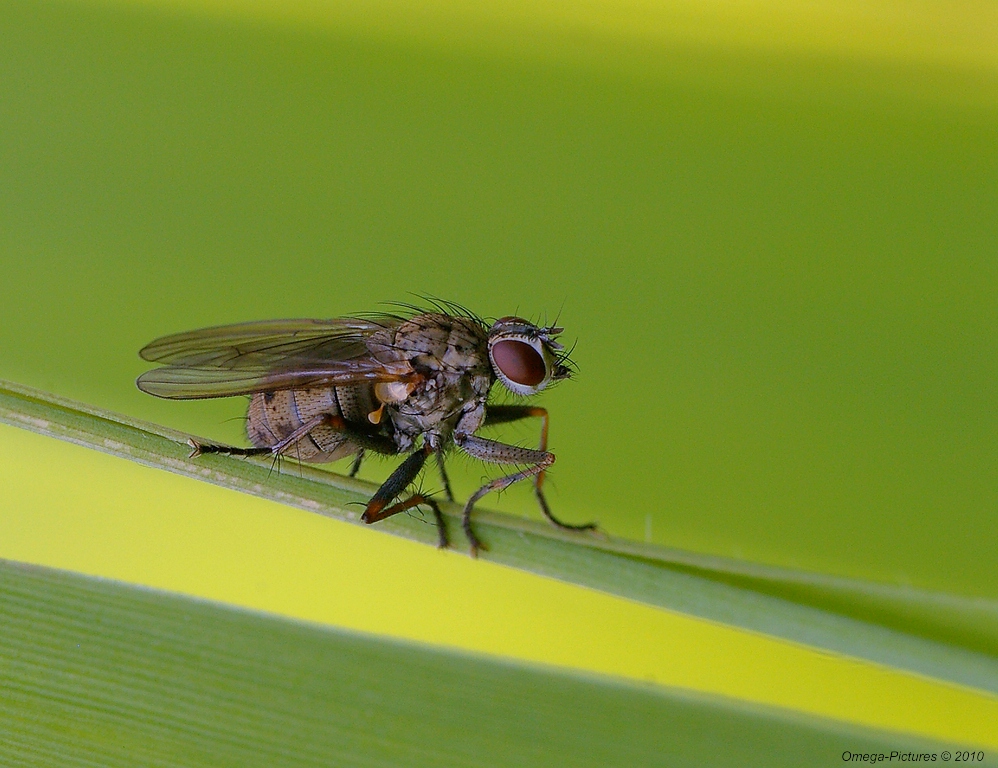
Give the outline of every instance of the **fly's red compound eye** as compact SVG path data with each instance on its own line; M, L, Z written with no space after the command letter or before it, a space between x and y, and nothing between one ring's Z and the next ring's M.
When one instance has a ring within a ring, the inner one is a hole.
M543 382L547 374L547 370L544 358L534 347L527 343L514 340L504 340L493 344L491 348L491 354L494 364L503 375L515 384L526 387L535 387Z

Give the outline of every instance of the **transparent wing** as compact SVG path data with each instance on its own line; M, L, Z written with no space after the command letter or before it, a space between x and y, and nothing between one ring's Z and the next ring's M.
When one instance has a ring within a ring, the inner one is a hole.
M371 334L398 322L390 319L384 321L347 318L328 320L302 319L252 322L206 328L163 337L151 342L139 352L140 356L147 361L183 365L247 366L272 364L296 355L320 356L331 355L340 359L367 354L366 340Z
M415 374L407 362L384 362L373 358L367 342L375 332L398 325L399 319L387 317L382 319L285 320L256 322L214 327L164 337L154 341L141 350L140 355L145 360L168 364L140 376L136 383L142 391L164 398L183 399L218 397L281 389L344 385L371 382L403 381Z

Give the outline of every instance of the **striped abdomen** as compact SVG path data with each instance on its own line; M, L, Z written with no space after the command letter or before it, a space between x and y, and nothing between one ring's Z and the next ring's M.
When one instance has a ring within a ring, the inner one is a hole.
M247 432L250 440L256 447L270 447L291 435L295 430L322 414L340 416L347 422L366 423L368 414L377 409L370 384L345 387L297 390L281 390L273 392L255 393L250 402L247 420ZM358 452L360 448L344 438L341 433L326 425L318 425L299 441L285 450L285 455L308 462L321 463L333 461Z

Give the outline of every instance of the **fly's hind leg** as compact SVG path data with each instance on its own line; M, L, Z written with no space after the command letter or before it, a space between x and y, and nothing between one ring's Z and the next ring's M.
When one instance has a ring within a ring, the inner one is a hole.
M438 505L433 499L421 493L417 493L402 501L394 504L390 503L403 493L416 478L421 470L431 449L427 445L412 454L402 463L382 485L371 499L361 519L366 523L374 523L419 505L429 506L433 511L438 531L438 548L446 548L449 544L443 517Z
M220 454L238 456L245 456L268 455L273 452L271 448L266 447L243 448L219 444L203 443L192 438L188 438L187 443L192 449L188 458L195 458L204 454Z
M489 426L534 417L542 419L541 435L538 451L542 453L547 453L547 447L549 418L548 411L541 407L521 405L499 405L487 407L485 425ZM558 527L570 530L593 530L597 528L597 523L575 524L564 523L553 515L543 492L543 487L547 465L534 474L534 492L542 512L551 523Z
M295 430L287 437L271 446L248 448L242 448L218 444L200 443L192 438L188 440L188 444L193 448L189 458L194 458L200 455L211 453L240 456L270 455L279 456L289 447L296 444L311 431L319 426L330 424L329 419L338 418L327 414L322 414L305 423Z
M419 505L429 506L433 512L438 531L438 546L445 549L449 543L442 513L435 500L419 492L399 503L391 504L417 477L432 449L426 445L408 457L385 482L370 500L361 519L366 523L374 523ZM341 433L361 449L354 464L358 467L364 451L370 450L385 455L396 455L399 451L394 441L383 435L365 433L348 424L342 417L329 414L321 414L305 423L284 439L270 447L246 449L221 445L201 444L193 440L189 441L194 451L191 457L204 453L224 453L234 455L252 455L271 454L278 456L307 436L312 430L320 426L327 426Z
M288 449L296 445L312 431L321 426L327 426L342 434L363 449L391 455L397 453L394 442L389 438L382 435L364 433L351 426L341 416L325 413L320 414L301 425L285 438L271 446L250 448L241 448L223 445L202 443L190 438L187 443L193 448L190 458L209 453L214 453L241 456L272 455L277 456L286 453Z

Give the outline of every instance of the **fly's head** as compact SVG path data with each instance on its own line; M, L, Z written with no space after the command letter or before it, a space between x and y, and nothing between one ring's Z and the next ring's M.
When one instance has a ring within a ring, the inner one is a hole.
M505 317L495 321L488 334L488 352L491 365L497 377L507 389L518 395L534 395L553 382L569 378L571 371L567 355L562 354L564 347L554 339L564 330L557 327L539 327L522 318L514 317Z

